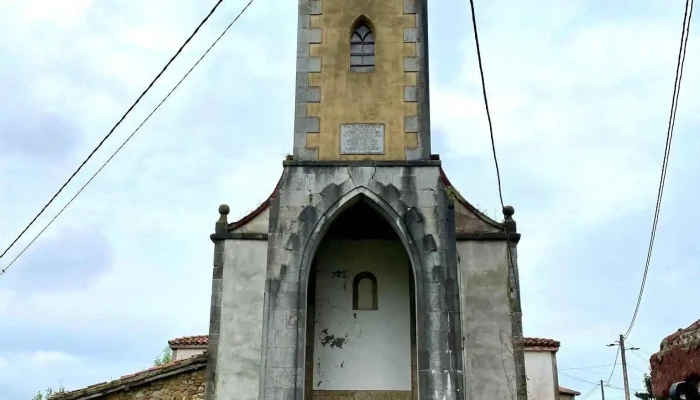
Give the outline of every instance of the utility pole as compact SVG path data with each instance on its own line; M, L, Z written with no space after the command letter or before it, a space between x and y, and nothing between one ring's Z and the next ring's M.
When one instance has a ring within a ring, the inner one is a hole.
M633 347L626 349L624 341L624 335L620 335L619 340L614 343L607 345L609 347L613 347L617 345L620 345L621 361L623 372L624 388L625 400L630 400L630 395L627 370L626 355L625 350L639 350L639 348ZM601 385L602 387L602 380Z
M604 385L603 380L600 380L600 384L601 390L602 400L605 400Z
M623 375L625 396L625 400L630 400L628 381L627 367L625 349L624 339L624 335L621 334L619 338L619 343L621 354L621 358L623 371Z

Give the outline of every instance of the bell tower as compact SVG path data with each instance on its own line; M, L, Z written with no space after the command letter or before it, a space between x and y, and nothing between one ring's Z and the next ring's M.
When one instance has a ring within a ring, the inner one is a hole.
M524 391L524 363L513 361L523 359L520 315L515 306L518 295L515 221L512 208L503 209L508 222L496 222L468 203L447 179L438 156L431 154L428 69L427 0L299 0L293 153L284 160L282 176L269 197L258 208L238 221L228 223L229 206L223 205L212 239L215 243L205 400L251 399L306 400L468 400L492 397L505 398Z
M430 156L430 130L428 76L427 0L300 0L297 53L294 140L293 160L428 160Z

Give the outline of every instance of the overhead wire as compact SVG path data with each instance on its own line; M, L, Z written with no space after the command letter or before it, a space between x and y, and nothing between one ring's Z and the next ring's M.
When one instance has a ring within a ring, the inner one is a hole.
M21 251L7 266L0 271L0 275L4 274L26 251L44 232L66 209L83 191L107 165L131 139L151 117L168 99L214 47L255 0L250 0L247 4L237 15L232 21L179 81L137 127L122 143L110 156L90 178L63 207L43 228ZM224 1L220 0L217 5Z
M573 367L561 368L557 369L560 371L565 370L584 370L589 369L604 368L613 366L615 364L607 364L605 365L594 366L582 367Z
M598 382L589 392L588 392L582 397L578 400L585 400L589 398L600 385Z
M667 131L666 142L656 203L647 255L642 280L636 305L630 324L624 336L626 339L632 330L636 321L644 291L651 259L658 222L665 183L668 164L675 123L678 100L680 91L687 45L693 8L694 0L686 0L682 32L675 77L671 107Z
M620 349L618 346L616 353L615 360L613 364L613 367L610 373L610 375L606 381L606 383L610 384L609 383L613 376L615 369L618 364L617 362L620 354Z
M20 233L0 255L0 260L11 249L57 197L65 188L120 125L142 99L150 90L163 74L181 53L186 46L199 31L202 26L206 23L223 1L224 0L218 0L211 10L195 29L192 33L179 48L156 76L143 91L117 122L90 153L57 191ZM4 273L3 269L0 274Z

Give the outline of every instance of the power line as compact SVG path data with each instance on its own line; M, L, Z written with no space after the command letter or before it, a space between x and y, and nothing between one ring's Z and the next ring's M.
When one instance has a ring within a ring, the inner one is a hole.
M630 353L634 355L637 357L643 361L644 361L645 364L649 365L649 363L650 363L648 359L646 359L640 355L633 351ZM633 367L632 365L628 365L629 367Z
M4 274L44 232L82 192L117 154L155 113L183 82L228 31L232 26L242 15L248 8L252 4L254 0L250 0L247 4L194 64L187 72L159 103L137 127L111 155L91 177L64 206L49 222L22 250L4 269L0 270L0 275ZM223 1L224 0L220 0L217 6Z
M569 374L562 372L560 372L561 374L573 379L577 380L594 385L598 386L598 383L589 381L584 379L579 378Z
M112 134L128 115L148 92L177 57L178 57L185 47L198 32L224 0L218 0L217 2L207 15L199 24L190 36L186 40L136 100L127 110L117 122L67 180L43 207L30 222L0 255L0 260L9 251L43 213L86 164ZM4 272L3 269L0 274Z
M501 208L504 218L504 225L503 227L506 243L508 262L510 271L513 278L514 288L517 294L513 305L517 314L522 316L522 312L520 298L520 283L516 273L515 264L512 252L508 220L513 211L510 207L510 214L507 213L503 198L502 186L493 130L493 126L491 118L486 89L484 72L478 35L478 31L475 13L474 1L470 0L470 5L476 50L481 81L482 91L488 123L491 144L496 173L499 197ZM520 352L515 362L516 374L524 378L526 375L524 358L520 359L525 356ZM520 385L518 390L521 390Z
M608 385L613 376L615 369L615 368L618 364L617 361L619 357L620 353L620 350L618 346L616 353L615 360L613 364L613 367L607 380L606 382Z
M606 365L593 366L585 367L575 367L561 368L557 369L560 371L565 370L581 370L592 369L610 367L616 365L614 364L608 364Z
M590 397L593 392L600 386L600 384L596 384L589 392L579 399L581 400L585 400L589 397Z
M640 306L644 290L651 258L655 237L660 211L667 170L674 127L683 71L694 0L686 0L685 10L675 79L665 147L660 179L653 222L643 276L637 301L631 322L624 336L627 339L634 326Z

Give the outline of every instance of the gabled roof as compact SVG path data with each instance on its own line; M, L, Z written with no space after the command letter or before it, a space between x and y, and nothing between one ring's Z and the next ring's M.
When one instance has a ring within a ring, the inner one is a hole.
M504 228L504 224L494 220L479 210L466 200L452 184L440 165L440 178L452 198L460 205L473 214L482 226L494 231L502 231ZM271 202L276 196L281 184L282 177L281 176L272 192L264 202L247 215L240 219L229 224L229 232L247 224L265 211L270 206ZM432 156L436 161L440 158L436 155Z
M89 386L85 388L63 393L57 394L50 397L51 400L75 400L99 397L115 392L128 389L145 384L177 374L200 369L206 368L207 356L206 352L186 359L174 361L163 365L157 366L132 374L122 376L118 379Z
M206 347L208 344L208 335L196 335L194 336L189 336L181 337L169 340L168 343L171 347L188 346L202 346Z
M579 396L581 393L574 390L559 386L559 393L562 394L566 394L570 395Z
M541 347L548 348L560 348L560 342L552 339L543 338L523 337L523 343L525 348Z

